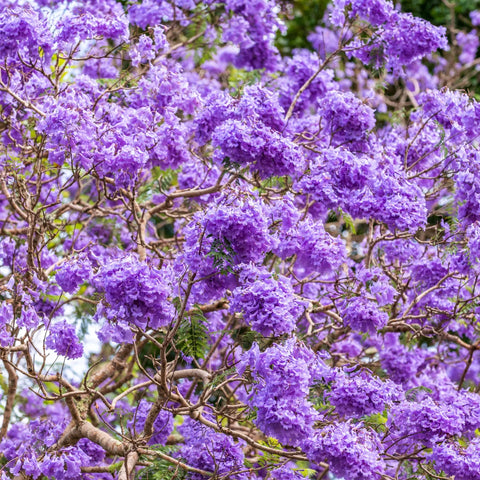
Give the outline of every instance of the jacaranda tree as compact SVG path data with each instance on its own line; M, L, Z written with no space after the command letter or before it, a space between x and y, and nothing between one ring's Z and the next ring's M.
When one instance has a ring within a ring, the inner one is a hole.
M311 31L301 31L312 19L299 19L296 3L271 0L0 1L0 414L0 479L299 480L303 479L388 480L480 480L480 104L476 100L480 11L456 17L455 4L447 2L448 30L406 13L387 0L337 0L327 5L322 21Z

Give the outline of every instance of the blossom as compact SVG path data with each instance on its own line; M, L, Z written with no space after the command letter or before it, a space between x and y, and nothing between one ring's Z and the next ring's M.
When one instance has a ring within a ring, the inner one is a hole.
M433 452L430 457L435 463L436 470L445 472L447 475L451 475L460 480L476 480L480 478L479 469L480 468L479 445L479 441L472 441L465 449L454 443L447 442L433 446Z
M198 427L191 420L187 420L180 429L186 440L186 444L182 451L182 457L192 466L210 472L216 470L218 474L225 474L229 472L242 471L243 467L244 454L240 443L235 443L231 437L224 434L212 431L209 427ZM204 480L204 476L197 473L192 473L192 479L197 480ZM232 478L236 478L243 480L247 478L245 473L232 476Z
M255 330L266 336L277 336L287 333L291 333L295 328L295 323L300 311L299 305L294 296L294 292L290 282L286 277L280 276L276 280L267 272L260 270L248 269L241 274L244 279L241 287L237 287L233 292L233 297L229 308L233 312L241 312L245 321Z
M388 314L380 310L375 303L363 297L355 297L345 302L342 310L344 323L353 329L363 332L375 333L379 329L383 328L387 324L388 318Z
M359 374L345 375L337 375L334 383L327 395L329 402L335 406L337 412L342 416L355 417L359 417L383 412L385 406L402 400L403 395L392 381L388 380L384 382L365 372Z
M327 461L333 473L340 477L348 476L353 480L365 480L373 478L380 478L385 471L385 463L379 456L380 444L379 436L373 431L348 423L340 423L336 425L330 425L321 430L316 431L313 437L305 440L304 447L310 459L317 462Z
M91 268L88 262L82 261L76 262L67 262L63 264L57 272L55 278L60 287L67 293L74 293L78 289L79 285L88 280L91 276Z
M276 131L263 124L255 124L249 121L227 120L216 129L212 137L212 145L221 149L216 155L219 161L249 166L253 171L257 171L263 177L288 175L293 174L303 166L302 152L293 142Z
M72 359L81 357L83 354L83 345L80 343L75 331L75 327L64 320L63 322L58 322L50 326L47 332L46 343L47 348L54 350L57 354Z
M277 438L282 444L296 446L313 433L313 424L318 418L318 414L307 398L310 386L321 371L328 375L328 369L319 358L315 356L311 350L299 344L293 339L289 339L282 345L275 345L261 353L255 344L250 351L245 353L239 365L240 374L249 366L253 378L258 382L248 401L251 406L256 408L257 413L255 423L268 435Z
M463 431L464 425L464 419L459 409L452 405L441 402L435 402L428 397L418 402L414 401L405 401L392 407L387 423L393 438L403 439L398 443L398 448L406 442L410 445L412 441L420 441L427 445L432 445L435 441L444 440L447 436L458 435Z
M318 111L322 118L326 132L336 144L343 144L347 142L365 140L368 132L374 127L375 123L374 112L369 106L364 104L350 92L345 93L333 91L328 93L318 100L319 106Z
M174 317L174 308L167 300L170 293L168 278L169 274L166 270L161 271L148 265L132 256L128 256L124 258L112 259L102 267L94 277L93 282L99 290L104 292L106 305L100 311L110 322L120 321L127 324L132 324L145 329L147 325L152 328L157 328L167 325Z
M31 6L27 5L24 6L4 7L0 10L0 19L2 42L0 49L0 57L4 59L8 58L15 59L18 54L26 54L33 59L39 59L39 46L43 49L46 54L50 54L52 43L51 35L47 27L47 21Z

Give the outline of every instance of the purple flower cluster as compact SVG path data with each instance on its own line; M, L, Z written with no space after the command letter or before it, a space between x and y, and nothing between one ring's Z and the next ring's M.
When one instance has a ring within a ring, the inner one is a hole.
M5 302L0 305L0 344L2 347L6 347L14 343L14 337L8 332L7 326L12 322L13 318L13 310L12 306Z
M127 18L123 10L119 4L112 0L107 0L102 2L87 2L83 5L74 5L61 19L57 26L56 37L57 41L63 46L69 46L72 42L76 42L101 37L112 39L129 39Z
M466 236L468 240L469 257L472 264L477 263L480 259L480 224L477 222L471 224L468 228L466 232Z
M277 66L278 58L278 53L276 49L269 40L273 37L280 25L275 14L276 3L272 0L257 0L253 1L245 0L227 0L225 4L227 11L235 14L232 21L228 22L223 35L225 41L233 40L238 45L240 49L234 61L236 67L240 68L255 69L260 69L264 68L268 71L274 70Z
M328 93L318 101L319 105L318 113L321 115L324 125L325 133L330 136L332 143L338 145L342 145L351 142L356 142L365 141L368 133L375 125L374 111L369 106L364 104L352 92L338 92L334 91Z
M450 436L457 435L461 435L464 428L464 417L461 412L454 406L441 402L435 402L428 397L419 402L411 401L405 401L396 405L392 406L387 424L390 429L390 433L395 440L395 448L401 449L402 446L411 446L414 441L421 442L426 445L433 445L435 441L441 441Z
M81 284L91 279L91 267L88 261L82 260L74 262L67 262L61 265L60 269L57 272L55 278L60 287L67 293L75 293L75 292Z
M459 145L463 140L476 138L477 133L475 129L480 113L480 109L477 102L473 101L469 96L462 92L444 89L445 90L428 90L419 94L418 98L421 109L414 117L424 120L431 117L435 119L448 134L448 143L455 145ZM467 151L458 156L456 160L461 164L465 154L470 152L467 146ZM474 154L475 150L471 153Z
M314 435L306 441L304 447L308 456L312 461L319 462L327 461L333 474L340 477L347 477L353 480L379 479L385 471L385 464L379 454L381 447L379 436L374 431L349 423L338 423L316 431Z
M371 217L383 222L391 229L408 230L412 231L424 225L426 220L426 207L423 193L417 185L408 181L395 165L387 164L382 160L362 154L355 154L343 148L329 148L322 151L322 155L314 159L310 164L310 172L299 180L296 185L299 190L310 195L322 205L331 208L340 207L356 218Z
M17 54L26 55L28 59L39 60L39 47L43 49L45 54L49 54L51 50L52 40L46 21L33 7L26 4L25 6L3 7L0 12L0 33L2 37L2 44L0 48L0 57L2 60L17 61Z
M467 33L463 32L459 32L456 36L456 40L458 45L462 48L462 52L458 58L459 62L463 64L469 64L474 61L476 57L476 53L480 43L477 33L474 31Z
M322 151L322 155L313 159L309 166L309 174L303 177L296 185L299 190L309 194L316 200L329 208L335 208L339 206L357 216L363 216L366 212L362 211L362 203L367 205L373 201L373 195L368 186L369 180L373 177L376 165L375 160L362 155L354 154L347 149L339 148L329 148Z
M395 334L389 333L385 335L385 345L380 354L382 368L386 370L391 380L397 383L406 383L415 376L426 355L420 350L414 352L409 350L406 346L402 345Z
M388 319L388 314L380 310L379 309L376 303L363 297L354 297L343 302L342 311L342 315L345 325L350 327L354 330L362 332L367 332L373 335L378 330L386 326Z
M351 18L359 17L363 20L367 21L374 26L378 26L384 24L389 21L395 6L390 1L378 0L369 1L367 0L342 0L335 2L335 9L343 9L346 7L350 7L349 16ZM333 12L331 16L335 16Z
M249 405L256 408L256 424L265 434L278 439L282 444L296 446L313 433L313 424L320 417L307 398L310 385L320 369L318 365L320 361L311 350L297 343L295 339L289 339L282 345L276 345L261 353L256 343L249 352L245 353L238 368L241 374L248 367L257 384L249 398Z
M478 441L472 441L465 449L453 443L444 443L433 447L433 452L429 458L435 461L435 466L437 471L442 471L449 475L453 476L457 480L476 480L480 479L480 446Z
M64 480L74 480L82 477L81 467L96 465L103 462L105 455L104 450L94 443L86 439L81 439L77 445L64 448L59 452L46 452L45 447L51 447L67 425L65 416L63 411L63 417L58 418L56 423L51 420L33 420L27 425L19 423L10 430L7 437L0 442L0 450L10 465L10 472L14 475L19 475L21 471L35 479L43 475L49 478Z
M279 102L282 107L286 110L288 110L299 89L304 86L311 77L313 79L297 102L294 110L298 115L302 112L308 112L310 109L318 107L318 100L322 98L328 91L335 88L333 81L334 73L331 69L326 69L317 74L316 70L318 67L318 57L311 51L303 50L295 50L291 58L286 58L282 68L284 75L277 80L280 92ZM335 46L338 47L338 39Z
M167 269L160 270L140 261L133 256L109 260L97 273L94 277L93 282L96 287L105 294L104 301L97 309L97 315L105 317L109 322L118 323L121 329L129 325L134 325L140 328L158 328L166 325L174 319L174 307L166 300L170 294L169 279L169 273ZM125 340L114 339L121 342Z
M445 27L436 27L422 19L415 17L408 13L398 12L390 1L377 0L370 2L363 0L336 0L334 4L334 8L331 15L332 22L340 27L347 19L352 23L356 16L377 28L376 35L366 41L354 41L351 50L352 54L366 63L378 68L385 64L387 68L398 74L402 67L439 49L448 49Z
M331 274L336 270L345 262L346 256L345 247L341 239L334 237L325 231L324 225L320 222L316 222L310 217L305 220L298 223L295 227L287 229L279 234L279 242L274 251L281 258L286 259L294 255L297 255L296 262L297 266L303 268L305 273L316 272L325 275Z
M297 318L301 311L300 306L295 298L291 282L285 277L279 275L277 279L268 271L247 267L240 275L241 286L233 290L233 296L230 306L230 311L242 313L245 321L256 331L265 336L277 336L290 333L295 329Z
M455 200L458 206L458 215L459 219L466 227L471 224L480 220L479 208L480 188L480 184L478 180L478 173L480 170L480 154L475 150L466 155L464 161L459 164L459 171L455 174L456 190Z
M47 335L45 344L47 348L54 350L59 355L72 359L81 357L83 354L83 345L81 344L75 331L75 327L64 320L63 322L58 322L50 326Z
M337 375L334 383L327 395L330 404L334 406L339 415L349 417L360 417L383 412L385 406L401 401L403 396L397 385L389 380L383 381L365 372L348 375L347 374Z
M211 206L204 212L196 214L191 222L185 229L186 240L184 254L182 260L194 271L203 276L210 275L216 273L233 271L233 267L240 264L260 261L264 256L274 245L274 238L270 235L267 215L267 207L258 199L254 197L247 197L243 199L233 199L226 197L219 200L215 206Z
M423 57L439 49L448 49L448 43L445 34L447 30L443 27L437 27L432 25L426 21L413 16L407 13L401 13L395 12L390 18L388 23L385 28L382 39L385 45L385 54L388 59L387 66L393 69L398 68L399 65L406 65L415 60Z
M216 92L217 91L211 93L205 102L205 104L196 117L194 121L195 129L195 140L201 145L205 145L211 138L212 134L216 128L224 122L234 114L234 103L229 94L222 91Z
M212 139L212 145L221 149L217 154L218 161L236 163L243 166L250 166L252 170L258 172L262 178L273 176L292 175L303 166L302 152L292 141L265 125L236 120L228 120L215 130Z
M301 471L295 469L295 464L290 465L288 463L277 469L272 470L270 473L270 477L274 480L302 480L304 477Z
M185 436L186 444L182 451L182 457L193 467L209 472L214 472L219 475L226 474L229 472L240 472L244 470L243 462L244 456L240 443L235 443L231 437L224 434L215 432L208 427L200 426L196 425L192 420L187 419L180 429L181 433ZM191 473L189 477L193 480L204 480L206 477L198 473ZM247 478L245 473L231 475L233 479L243 480Z

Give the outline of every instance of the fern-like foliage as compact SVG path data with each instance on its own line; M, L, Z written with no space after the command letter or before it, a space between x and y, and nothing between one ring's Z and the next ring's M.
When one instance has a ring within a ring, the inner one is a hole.
M187 478L187 471L175 464L163 459L156 459L147 467L139 471L136 476L136 480L183 480ZM177 447L165 446L159 446L154 448L171 456L173 452L178 449Z
M213 265L220 273L225 275L229 273L234 273L233 266L236 253L232 247L230 241L225 238L220 239L215 239L212 244L210 250L206 255L213 258Z
M177 332L177 348L187 356L196 358L196 359L204 357L208 348L208 337L207 320L198 306L195 306L192 313L183 320Z
M177 183L178 174L178 170L168 169L158 172L154 172L154 177L157 181L157 184L160 192L166 192L169 188Z

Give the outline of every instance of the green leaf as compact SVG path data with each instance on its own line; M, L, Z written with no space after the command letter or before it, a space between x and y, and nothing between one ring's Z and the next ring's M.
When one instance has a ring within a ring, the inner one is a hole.
M177 348L187 356L197 358L204 358L205 355L208 348L208 334L207 321L201 310L197 306L193 313L184 319L181 324L177 333Z
M206 255L213 258L213 265L221 274L225 275L229 273L234 273L233 266L236 253L232 247L230 241L223 237L214 239L210 250Z
M353 219L349 214L345 212L341 209L339 209L345 223L347 229L354 235L356 235L356 227Z
M219 375L215 376L209 385L213 388L217 387L219 385L224 381L231 375L232 375L236 372L236 368L235 367L231 367Z
M177 183L178 174L179 170L175 170L171 169L161 170L157 167L154 167L153 172L153 177L158 183L159 188L161 192L167 191L169 188Z
M419 392L424 391L422 392L432 393L432 391L430 388L423 386L417 386L419 387L414 387L410 389L405 392L405 395L408 401L416 401L416 397Z
M156 459L151 463L153 464L139 471L135 478L138 480L183 480L187 478L187 471L175 464L163 459ZM175 446L159 446L154 447L154 449L166 454L171 455L179 448Z
M177 296L172 299L172 302L177 312L179 312L181 308L181 302L182 304L180 297Z
M223 168L227 171L232 172L230 171L235 171L235 172L239 170L241 166L239 163L235 162L230 160L230 157L226 156L222 161Z

